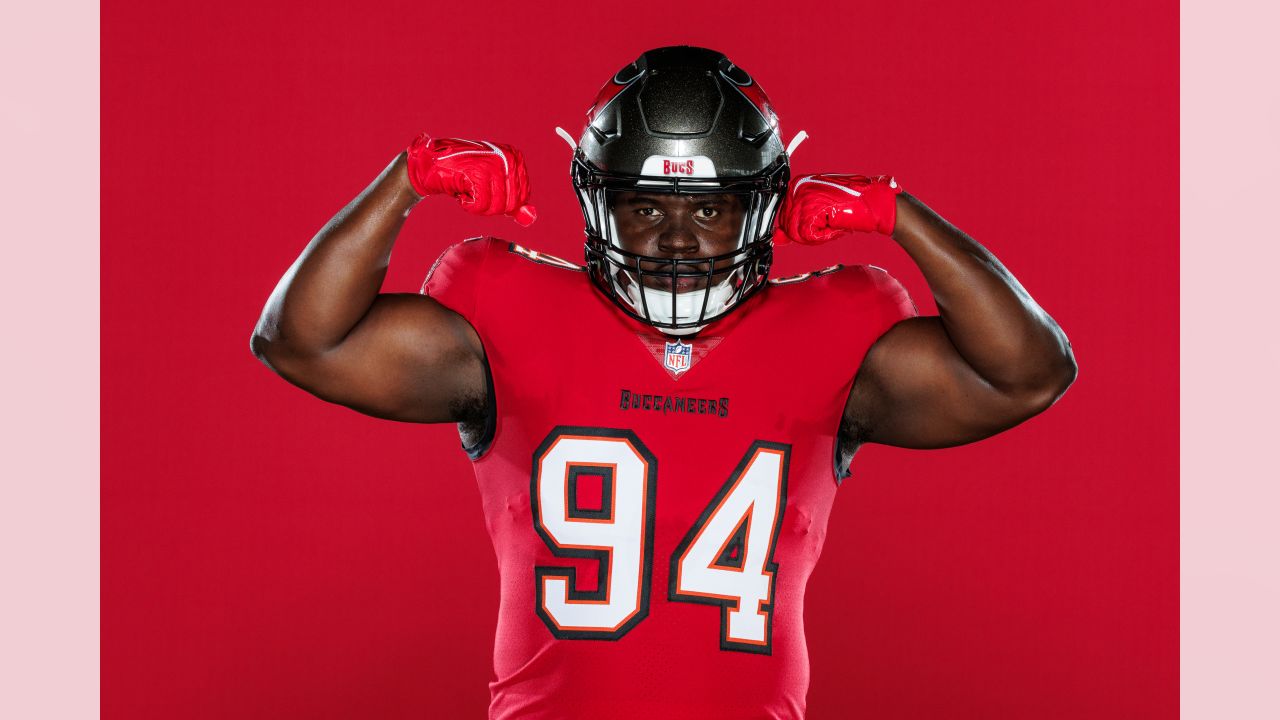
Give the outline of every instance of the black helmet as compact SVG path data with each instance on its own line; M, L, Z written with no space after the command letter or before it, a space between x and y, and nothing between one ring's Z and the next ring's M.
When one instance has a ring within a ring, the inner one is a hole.
M586 261L593 282L626 313L674 335L691 334L736 307L765 284L772 257L773 218L789 179L788 158L781 141L777 119L766 95L752 77L719 52L696 47L680 46L650 50L619 71L602 89L588 115L588 124L576 146L571 174L586 221ZM732 193L743 197L745 212L735 252L714 258L675 259L633 254L621 248L611 210L611 192L639 190L652 193ZM645 278L670 278L673 291L677 274L686 277L695 272L707 276L703 289L686 292L666 292L645 287Z

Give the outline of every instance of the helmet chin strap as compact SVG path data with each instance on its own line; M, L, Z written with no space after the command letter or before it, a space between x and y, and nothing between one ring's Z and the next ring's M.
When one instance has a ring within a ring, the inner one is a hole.
M647 304L649 319L654 322L663 323L689 322L697 318L702 311L704 294L706 294L707 321L714 320L724 313L719 312L732 297L735 290L728 279L701 291L674 293L675 318L671 317L673 302L673 293L667 291L646 287L637 282L627 283L624 290L631 303L638 311ZM701 331L706 325L687 328L658 328L662 333L674 336L686 336ZM642 302L640 295L641 291L645 295Z

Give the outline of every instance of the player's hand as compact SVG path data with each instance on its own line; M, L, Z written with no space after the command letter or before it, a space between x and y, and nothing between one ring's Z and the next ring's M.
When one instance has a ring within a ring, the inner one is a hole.
M508 145L449 138L431 138L424 132L407 149L407 172L414 190L421 196L448 195L457 198L464 210L479 215L509 215L524 227L532 224L536 218L536 208L528 204L529 184L523 157L519 151Z
M878 232L891 236L896 220L896 197L902 191L891 176L868 176L841 174L803 175L793 180L779 213L774 243L781 244L791 241L803 244L819 244L827 242L848 231Z

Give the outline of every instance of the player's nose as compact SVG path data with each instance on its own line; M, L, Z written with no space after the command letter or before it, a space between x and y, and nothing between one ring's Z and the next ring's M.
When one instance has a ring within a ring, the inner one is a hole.
M699 241L695 231L693 219L682 212L675 212L668 215L659 235L658 242L660 250L674 254L696 253L699 247Z

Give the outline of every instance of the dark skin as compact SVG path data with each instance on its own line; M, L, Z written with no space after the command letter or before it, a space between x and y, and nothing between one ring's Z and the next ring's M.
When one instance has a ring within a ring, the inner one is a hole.
M253 353L285 379L324 399L378 417L411 422L479 422L485 398L484 355L479 337L465 319L428 297L415 294L379 294L393 244L408 212L421 200L407 180L403 153L366 189L324 227L281 280L268 300L251 340ZM868 442L911 448L938 448L972 442L1008 429L1048 408L1074 380L1077 369L1066 336L993 255L910 195L903 193L897 198L897 220L893 238L919 266L937 302L940 316L912 318L898 323L874 344L861 365L845 409L841 433L846 452ZM627 251L668 258L707 258L734 252L743 211L734 196L682 196L624 193L614 202L620 240Z
M737 242L744 215L744 205L737 196L725 194L686 195L680 196L646 193L624 192L617 195L612 204L620 242L624 250L641 255L679 259L696 259L728 254L737 249ZM704 289L709 283L704 275L678 281L678 293ZM671 292L670 279L646 276L646 286ZM642 270L664 270L661 264L641 262ZM710 280L717 283L724 279L721 274L714 274ZM728 265L732 261L722 261L721 265ZM696 269L705 271L705 266Z

